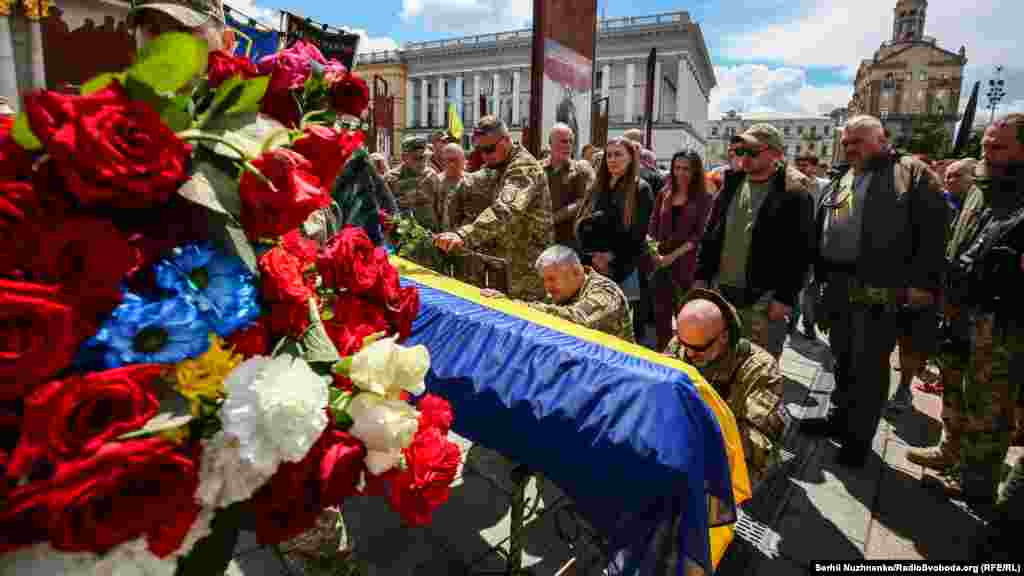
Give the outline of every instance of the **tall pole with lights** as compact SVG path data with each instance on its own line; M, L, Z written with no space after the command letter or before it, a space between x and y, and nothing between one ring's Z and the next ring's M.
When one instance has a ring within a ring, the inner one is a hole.
M1004 80L1001 77L1004 66L996 66L995 71L995 77L989 80L989 87L986 93L988 101L988 107L991 111L990 123L994 122L995 113L1001 101L1006 96Z

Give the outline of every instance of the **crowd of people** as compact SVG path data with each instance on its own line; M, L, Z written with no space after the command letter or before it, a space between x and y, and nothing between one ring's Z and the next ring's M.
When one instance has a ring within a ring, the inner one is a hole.
M870 116L852 117L841 131L841 162L823 162L810 154L787 160L781 132L770 124L756 124L730 141L727 165L708 171L697 151L677 151L664 174L637 129L610 139L602 150L587 145L575 159L575 135L567 125L554 125L539 161L513 138L501 119L483 117L473 132L475 166L468 167L464 151L441 131L431 141L411 136L402 143L402 165L385 173L400 208L434 231L437 249L458 255L463 248L504 260L508 269L507 295L486 284L480 268L467 264L456 270L461 279L484 288L483 296L515 298L541 310L630 341L643 342L693 365L725 397L737 419L754 483L775 464L790 417L782 404L782 379L778 363L787 335L828 340L836 382L826 419L801 422L802 432L831 436L839 444L838 463L853 468L864 467L882 412L908 409L916 376L922 391L943 394L944 435L939 447L909 452L908 460L933 469L948 495L962 499L991 522L978 548L984 555L1007 550L1005 535L1021 525L1024 462L1017 462L1001 495L998 490L1008 446L1021 438L1020 361L1024 338L1008 293L1024 276L1024 115L1010 114L990 124L983 137L983 157L934 161L894 149L880 120ZM898 348L900 384L889 399L890 355ZM653 343L643 337L649 322L656 328Z

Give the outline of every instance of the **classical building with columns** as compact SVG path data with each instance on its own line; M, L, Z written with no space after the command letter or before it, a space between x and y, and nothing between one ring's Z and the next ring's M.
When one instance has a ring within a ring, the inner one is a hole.
M620 135L627 129L642 127L646 89L646 62L651 48L658 48L655 72L653 147L661 164L666 164L674 152L685 147L705 152L709 94L717 82L700 26L686 12L600 20L596 50L595 97L609 97L609 137ZM396 139L409 134L424 134L447 125L447 104L454 101L466 126L470 126L483 114L498 113L512 129L514 138L520 137L529 117L531 30L518 30L501 33L408 44L400 51L360 54L357 66L390 62L406 65L406 85L391 88L390 93L396 96L395 108L403 108L403 123L396 127ZM582 142L590 139L589 135L579 135Z
M747 113L741 114L735 111L729 111L719 119L711 120L708 124L708 143L706 161L713 163L724 163L727 159L727 149L733 137L744 132L754 124L765 123L773 125L783 133L784 152L789 160L805 154L813 154L821 160L831 161L834 149L833 139L836 123L834 117L775 112L767 113Z

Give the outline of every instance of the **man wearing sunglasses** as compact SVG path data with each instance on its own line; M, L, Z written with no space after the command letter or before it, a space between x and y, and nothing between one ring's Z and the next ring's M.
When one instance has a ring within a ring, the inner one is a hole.
M716 199L700 249L695 277L698 287L715 284L726 299L737 307L743 320L745 335L778 359L781 354L787 331L787 317L791 315L810 264L813 246L813 205L811 197L814 182L785 162L782 134L769 124L755 124L739 137L741 143L735 149L742 171L726 171L722 190Z
M493 253L487 254L508 261L509 297L529 301L543 300L545 293L544 284L532 268L544 249L554 243L554 224L548 180L543 167L521 144L513 142L504 122L491 115L480 119L474 132L475 145L487 166L480 176L474 174L472 180L477 183L481 177L491 187L493 202L470 223L435 237L435 245L444 252L456 251L465 246L479 252L493 246Z
M752 482L760 480L777 459L789 417L782 403L783 379L775 359L761 347L742 336L742 321L736 309L717 292L703 289L694 289L687 294L677 320L676 334L666 348L665 354L692 364L701 374L726 400L736 418Z
M434 232L440 230L443 199L439 197L438 184L441 177L428 166L426 156L427 142L423 137L409 136L402 141L402 165L388 172L384 179L395 198L400 212L407 213L411 212L418 223Z

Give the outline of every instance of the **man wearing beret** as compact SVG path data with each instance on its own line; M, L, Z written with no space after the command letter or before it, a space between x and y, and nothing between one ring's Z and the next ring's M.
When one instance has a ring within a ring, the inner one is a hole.
M491 115L480 119L474 134L477 149L481 154L488 168L472 179L483 178L493 192L493 202L471 222L438 236L434 242L442 251L453 251L465 246L478 251L494 246L492 256L508 261L509 297L530 301L542 300L546 294L543 283L533 269L534 264L544 249L554 242L553 219L547 177L541 164L520 144L514 143L503 121Z
M435 232L440 230L442 212L437 188L438 176L427 164L426 156L427 142L423 137L409 136L402 141L402 165L388 172L384 178L397 203L399 211L405 213L411 212L419 224Z
M696 274L698 285L716 284L720 293L739 310L746 336L778 359L781 354L787 331L787 317L791 315L811 262L814 244L812 188L815 184L795 168L785 163L783 139L779 131L769 124L755 124L742 134L735 150L742 171L725 172L722 191L716 199L700 249Z

